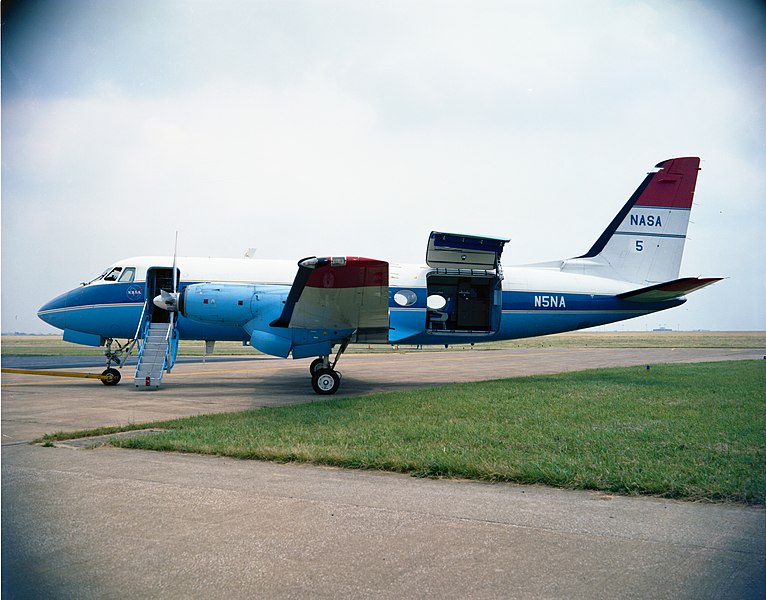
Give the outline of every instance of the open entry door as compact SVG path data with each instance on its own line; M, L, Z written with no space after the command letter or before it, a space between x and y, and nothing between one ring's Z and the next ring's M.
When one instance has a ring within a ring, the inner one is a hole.
M429 239L426 262L433 270L427 274L428 307L427 316L427 330L434 334L485 333L489 335L497 331L502 311L502 272L500 260L504 245L510 240L505 239L436 232L432 232Z
M173 291L173 271L172 267L150 267L147 272L146 289L146 299L148 311L147 315L150 321L168 323L170 322L170 312L153 304L153 298L159 294L161 290ZM176 281L180 281L180 270L176 269L177 275Z

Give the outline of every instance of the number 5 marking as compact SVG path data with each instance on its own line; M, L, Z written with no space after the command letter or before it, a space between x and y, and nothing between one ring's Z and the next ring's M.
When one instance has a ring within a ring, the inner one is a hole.
M637 252L642 252L643 250L643 244L644 244L643 240L636 240L635 243L635 248Z

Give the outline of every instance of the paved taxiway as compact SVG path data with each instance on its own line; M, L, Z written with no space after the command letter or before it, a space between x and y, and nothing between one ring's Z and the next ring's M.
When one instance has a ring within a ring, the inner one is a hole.
M766 590L766 513L763 509L675 502L523 486L419 480L406 476L232 460L223 458L101 449L47 448L24 443L44 432L317 400L309 388L307 362L256 358L238 361L179 365L160 392L138 393L127 380L113 389L92 381L2 375L3 597L145 598L346 597L696 598L761 598ZM604 366L764 357L764 350L562 349L558 348L344 356L339 366L344 375L341 394L351 395L386 389Z

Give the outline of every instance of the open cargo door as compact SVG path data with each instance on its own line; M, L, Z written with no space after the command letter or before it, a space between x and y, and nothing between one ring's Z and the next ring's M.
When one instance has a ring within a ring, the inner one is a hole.
M429 239L426 262L433 270L427 274L428 311L426 328L430 333L447 335L484 333L490 335L498 330L502 311L502 272L500 260L504 245L510 240L506 239L437 232L432 232Z
M433 268L489 270L497 270L504 245L511 240L507 239L438 232L431 232L429 239L426 257L426 264Z

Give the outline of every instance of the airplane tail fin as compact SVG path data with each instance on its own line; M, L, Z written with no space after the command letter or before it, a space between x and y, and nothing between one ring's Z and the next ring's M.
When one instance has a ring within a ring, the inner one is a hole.
M698 157L684 157L665 160L656 165L656 170L649 173L627 202L587 253L564 262L563 269L602 276L648 285L670 281L678 278L683 251L700 161Z

